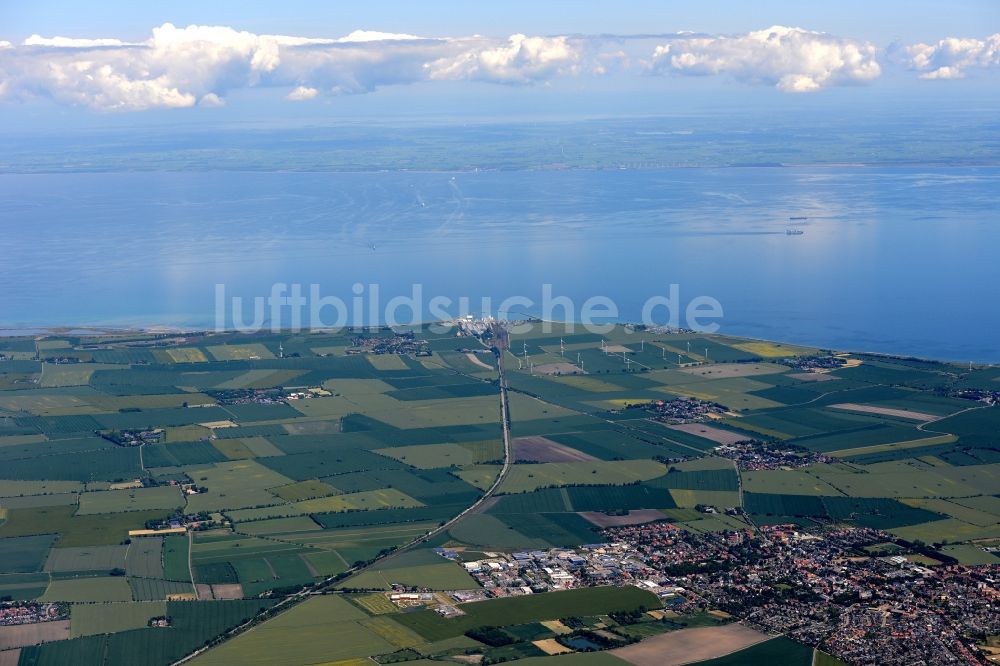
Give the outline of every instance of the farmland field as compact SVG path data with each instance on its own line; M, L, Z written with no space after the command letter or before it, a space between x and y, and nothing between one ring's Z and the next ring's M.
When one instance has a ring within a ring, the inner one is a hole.
M128 601L132 600L132 593L127 581L124 577L115 577L106 576L91 578L76 578L52 581L40 599L44 601L85 602Z
M0 526L0 537L42 534L60 534L56 544L56 548L79 546L113 545L121 543L126 537L129 530L143 528L147 520L161 518L169 512L159 511L139 511L116 514L103 514L83 516L73 516L74 507L57 507L15 509L9 510L7 521Z
M343 586L348 588L375 589L390 590L393 583L431 589L473 589L478 587L478 583L472 578L456 563L448 561L428 551L415 551L400 555L390 560L383 566L375 566L358 575L345 580Z
M133 599L137 601L152 601L176 598L193 598L193 588L190 582L173 581L154 578L136 577L129 577L128 582L131 589Z
M273 494L288 502L292 502L338 494L340 491L326 483L316 480L307 480L288 485L269 489Z
M270 622L200 657L193 662L199 666L243 664L250 665L294 665L336 661L366 655L392 652L397 648L377 633L361 624L368 616L345 599L335 596L323 596L312 599L280 615Z
M124 569L128 546L94 546L92 547L59 548L51 551L45 565L45 570L50 572L103 570Z
M189 540L187 536L173 536L164 537L162 557L164 577L168 580L190 581L191 577L188 564L189 560Z
M77 515L114 513L132 511L179 508L184 504L179 488L168 486L150 488L142 488L130 490L113 490L81 493Z
M0 573L24 573L40 571L56 538L55 534L46 534L34 536L11 537L0 539Z
M36 599L44 593L50 579L49 575L44 573L12 574L0 574L0 597L9 597L13 600L21 600Z
M415 631L428 640L438 640L459 635L471 628L491 625L520 624L529 622L560 619L564 617L595 614L617 610L630 610L642 607L651 608L658 606L655 598L650 594L635 588L596 587L495 600L489 603L469 604L461 605L466 615L457 618L445 619L433 612L425 610L398 615L397 621Z
M586 485L620 485L652 479L663 474L666 468L652 461L587 461L589 462L522 464L514 466L501 487L501 491L507 493L521 493L552 486L585 484Z
M70 621L59 621L20 625L0 626L0 650L29 646L44 641L58 641L70 637Z
M776 637L757 644L718 658L697 662L697 666L767 666L778 663L790 666L810 666L815 663L824 663L820 658L813 662L813 649L784 637Z
M694 662L703 663L712 663L710 659L731 653L738 653L750 646L766 640L769 636L739 624L730 624L719 627L703 627L686 629L659 635L639 644L617 649L612 654L636 666L667 666ZM769 663L788 663L783 660Z
M208 488L208 492L189 497L187 507L192 511L235 509L248 506L275 504L280 500L264 489L290 485L292 480L267 468L252 460L239 460L191 470L187 473L194 481Z
M71 630L73 637L93 635L145 628L151 618L166 616L166 602L157 602L137 602L82 604L72 605Z
M131 540L127 548L125 559L125 570L128 575L144 578L162 578L164 573L163 560L163 539L159 537L144 537Z
M492 448L492 455L485 446L475 449L471 446L463 446L457 447L452 444L431 444L397 447L386 449L376 449L375 452L421 469L467 465L497 459L497 454L502 457L502 447L498 444Z
M739 534L767 524L846 524L882 530L886 540L923 541L967 566L993 565L992 540L1000 539L999 409L956 396L949 387L994 387L993 375L952 365L863 357L866 361L817 374L789 364L788 357L822 353L788 345L691 334L646 334L643 344L620 326L604 336L564 332L524 336L537 372L506 355L513 463L497 493L445 530L437 528L475 503L495 481L505 454L494 355L469 356L470 341L421 329L432 355L348 354L355 341L343 334L189 334L181 341L144 336L127 343L109 335L96 350L74 337L26 339L18 363L39 382L0 385L0 596L70 603L72 635L54 643L23 647L22 666L55 663L112 666L122 663L169 664L278 600L289 599L288 609L195 658L193 664L281 664L297 666L384 657L434 663L468 650L492 659L519 657L525 665L544 664L627 664L616 651L544 657L531 640L552 641L557 633L537 623L581 617L593 629L615 611L662 608L660 599L636 587L589 587L459 604L462 615L448 619L427 608L403 611L382 593L404 588L430 591L479 590L479 582L435 547L466 563L489 553L575 548L607 539L600 527L663 520L691 534ZM682 649L688 659L713 657L707 664L800 662L805 651L792 642L774 638L728 655ZM683 622L630 624L619 631L644 640L626 650L667 655L658 646L681 640ZM732 448L752 438L789 453L788 463L755 469L733 459ZM656 406L686 396L691 404L712 403L711 416L662 417ZM512 646L490 647L463 634L482 626L504 627L519 641ZM79 357L79 363L60 365L33 358L40 350ZM130 446L128 431L149 428L151 441ZM148 619L167 613L171 628L149 628ZM305 588L339 593L322 595L290 596ZM636 364L624 365L622 348Z

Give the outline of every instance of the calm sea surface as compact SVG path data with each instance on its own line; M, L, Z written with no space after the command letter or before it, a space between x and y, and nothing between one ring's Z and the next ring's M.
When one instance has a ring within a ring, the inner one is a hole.
M267 296L274 282L320 284L321 293L350 301L352 284L378 285L382 302L421 283L424 296L470 297L477 312L479 298L521 295L540 303L543 283L579 304L595 294L612 298L623 320L638 320L644 302L678 283L682 306L697 296L712 296L723 305L722 332L825 346L963 360L1000 362L1000 169L852 167L445 173L106 173L0 176L0 328L96 324L214 326L216 284L226 284L227 295ZM540 307L519 308L538 315Z

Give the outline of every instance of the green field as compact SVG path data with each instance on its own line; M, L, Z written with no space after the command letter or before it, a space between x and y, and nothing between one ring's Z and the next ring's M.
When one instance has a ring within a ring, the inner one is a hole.
M26 573L40 571L56 538L55 534L47 534L35 536L9 537L0 539L0 573Z
M55 548L81 546L116 545L126 539L129 530L143 529L147 520L164 517L170 512L158 511L138 511L125 513L73 516L74 507L43 507L9 510L7 521L0 526L0 537L42 534L60 534Z
M13 600L27 600L36 599L44 593L48 585L50 578L48 574L42 573L30 573L26 574L0 574L0 597L9 596Z
M492 549L513 551L527 549L552 547L551 543L542 537L533 537L525 535L498 517L488 513L481 513L466 516L449 530L449 536L457 542L473 546L487 547Z
M421 469L428 469L440 467L463 466L495 460L503 457L502 443L494 441L478 443L466 443L461 446L457 446L453 444L433 444L406 446L383 449L376 449L375 452Z
M320 526L308 516L293 516L293 517L259 520L239 524L236 528L238 532L254 536L277 535L322 530Z
M325 497L330 495L339 494L340 491L328 484L318 480L313 479L298 482L285 486L269 489L273 494L288 502L295 502L314 498Z
M127 548L125 560L125 568L128 575L144 578L162 578L164 574L163 559L163 539L159 537L143 537L132 539Z
M152 601L169 599L173 595L188 597L192 595L193 589L191 582L172 581L154 578L136 577L129 577L128 581L131 588L133 599L137 601Z
M745 490L752 492L806 495L836 495L841 494L835 487L815 474L802 471L786 470L766 470L746 472L742 474Z
M643 460L634 461L606 461L522 464L514 465L500 488L501 493L522 493L553 486L574 485L623 485L639 481L649 480L662 475L666 471L666 467L653 461Z
M164 577L168 580L185 581L190 581L191 577L189 569L189 540L187 536L166 536L163 541L163 548L162 557Z
M131 601L132 596L131 588L124 577L103 576L103 577L62 579L52 581L40 599L42 601L86 602Z
M594 587L518 597L511 597L482 602L460 605L466 614L455 618L444 618L428 609L396 616L397 621L429 640L439 640L460 635L472 628L483 626L499 626L565 618L571 616L580 616L604 614L613 611L660 607L659 601L651 594L633 587Z
M97 492L86 492L81 494L77 515L116 513L130 511L141 511L159 509L168 510L182 507L184 503L179 488L171 486L143 488L125 490L112 490Z
M412 508L422 506L421 502L394 488L364 491L299 502L294 505L299 512L306 513L326 513L357 510L374 510L388 508Z
M70 547L53 549L50 553L45 565L45 570L50 572L111 570L125 568L128 546L93 546L89 547Z
M817 649L814 654L813 666L846 666L846 663L839 659Z
M281 541L239 535L227 533L217 534L208 533L196 536L191 553L191 558L194 565L226 562L233 558L251 557L263 554L269 554L298 551L297 547L293 544Z
M941 552L955 558L959 563L967 565L993 565L1000 564L1000 557L972 544L963 544L959 545L942 546Z
M339 585L344 588L363 589L390 590L394 584L438 590L475 589L480 586L459 564L448 561L429 551L424 550L404 553L378 564L355 576L350 577Z
M83 483L75 481L29 481L4 479L0 481L0 497L16 497L24 495L40 495L62 493L73 493L83 491L84 487Z
M370 559L385 549L401 546L426 533L435 527L437 523L427 522L409 522L411 523L363 526L328 529L317 532L282 535L282 539L289 542L330 551L338 557L346 564ZM309 555L310 560L314 555Z
M302 664L334 662L340 660L391 652L398 648L362 623L368 616L345 599L337 596L320 596L298 605L262 626L204 654L192 662L200 666L243 664L248 665L298 666Z
M784 637L778 637L757 644L726 656L708 660L696 662L697 666L770 666L774 664L780 664L790 666L811 666L813 662L813 648Z
M22 658L29 664L58 664L67 663L97 666L106 662L110 664L170 664L204 644L206 640L243 621L271 603L266 601L215 601L211 602L167 602L166 614L171 620L170 629L144 628L110 634L76 638L66 641L53 642L22 650Z
M73 604L71 615L71 632L73 637L86 636L145 628L151 618L165 616L167 603L162 601L147 602L80 604Z
M252 460L237 460L194 469L185 473L196 483L208 488L208 492L188 497L187 507L189 511L203 511L220 510L274 504L280 501L265 489L291 485L294 481Z
M695 506L743 507L757 523L829 521L888 530L893 536L935 544L965 565L993 564L998 558L973 541L1000 538L1000 453L996 446L1000 410L954 397L953 388L996 388L995 373L943 364L857 354L862 363L830 372L820 382L789 367L785 357L817 350L716 336L635 332L619 327L599 336L559 326L516 337L511 352L527 344L534 374L506 354L512 436L518 452L540 462L513 465L497 496L421 548L409 545L473 504L494 482L504 455L495 369L481 367L460 350L479 343L423 328L432 356L348 354L353 335L332 333L186 334L184 338L104 336L97 345L69 335L0 341L17 355L0 382L0 594L73 602L73 639L25 649L23 664L171 663L289 592L407 547L330 586L371 591L358 597L315 596L198 658L195 663L318 664L398 653L384 661L476 647L463 631L481 625L512 626L521 644L486 650L489 659L524 657L523 663L622 664L608 653L542 658L529 642L541 621L659 604L637 588L590 588L465 604L461 618L446 619L429 610L401 612L377 591L397 585L435 590L476 589L474 578L425 546L502 552L576 546L601 540L601 532L579 513L651 510L692 533L746 530L744 517L699 512ZM770 439L803 455L823 453L837 460L789 469L738 472L709 436ZM699 434L665 427L645 405L679 396L716 401L727 411ZM712 663L801 663L807 648L776 638ZM190 534L129 539L128 534L182 513L213 523ZM139 447L115 445L103 432L161 427L164 441ZM248 601L165 601L173 595L191 595L194 582L244 594ZM78 363L54 364L31 359L37 350L78 358ZM170 630L146 628L149 617L164 610L173 618ZM284 400L283 393L321 387L330 395ZM630 349L631 369L617 352L603 352L601 342ZM545 365L576 360L577 353L586 370ZM639 638L663 628L643 625L630 630ZM475 356L494 367L492 355Z

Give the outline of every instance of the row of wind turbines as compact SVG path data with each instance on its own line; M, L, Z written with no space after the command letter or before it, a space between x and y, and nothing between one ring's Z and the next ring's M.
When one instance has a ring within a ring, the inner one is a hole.
M522 341L522 357L515 356L518 362L518 370L523 371L526 367L533 376L534 372L534 361L529 357L527 341ZM605 356L621 354L626 370L630 370L631 364L635 362L628 356L629 350L623 348L621 352L612 352L609 348L606 340L602 338L601 343L601 349ZM576 353L576 365L581 371L585 371L584 364L580 352ZM566 354L564 339L560 337L560 357L564 359ZM709 348L705 347L704 352L705 363L710 362ZM645 339L640 339L640 353L644 353L644 347ZM682 365L682 354L677 353L677 364ZM667 349L662 347L662 359L666 360ZM691 342L687 340L686 344L689 355L691 350Z

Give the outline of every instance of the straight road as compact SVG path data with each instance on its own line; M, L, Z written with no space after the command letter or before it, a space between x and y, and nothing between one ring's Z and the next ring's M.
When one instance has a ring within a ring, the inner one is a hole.
M498 366L498 379L504 450L504 459L502 468L494 482L479 499L460 513L433 530L400 547L391 553L381 556L367 565L351 568L339 575L314 584L272 606L267 615L273 615L278 609L285 609L312 595L321 593L329 586L347 577L343 574L353 575L377 564L382 564L393 557L433 538L441 534L452 527L462 519L478 510L484 503L496 493L508 474L513 461L511 439L507 381L504 364L504 357L507 344L507 331L497 323L494 327L494 348ZM250 630L263 620L258 616L227 632L212 643L175 662L174 666L185 663L203 653L212 647ZM189 544L189 569L191 548Z

